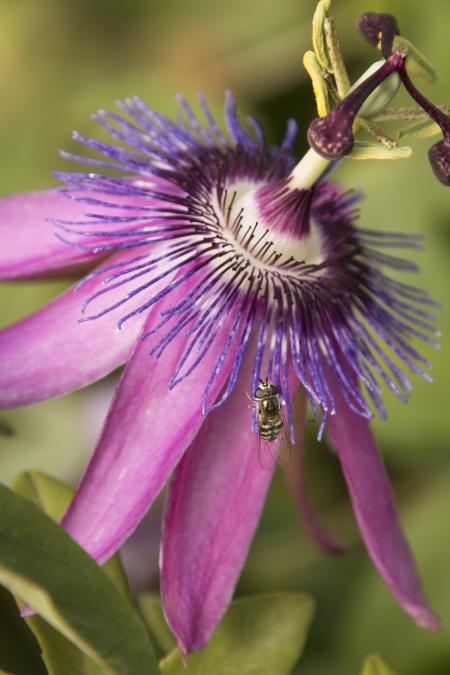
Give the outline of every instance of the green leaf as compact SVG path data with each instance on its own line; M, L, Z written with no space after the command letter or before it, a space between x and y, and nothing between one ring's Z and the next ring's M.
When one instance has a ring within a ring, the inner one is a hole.
M50 675L77 675L81 673L88 675L101 675L101 671L97 665L71 642L39 616L35 616L27 620L27 624L34 634L42 650L42 657ZM60 521L73 495L73 490L68 486L46 475L36 471L21 473L14 482L13 487L16 492L36 504L56 522Z
M402 36L399 35L394 37L393 46L393 51L399 51L407 55L407 59L406 63L408 71L411 75L416 76L425 83L435 83L439 80L437 74L430 62L426 58L411 42Z
M361 670L361 675L395 675L394 671L391 670L378 655L369 655L364 664L362 672Z
M385 146L364 141L355 141L354 147L350 155L346 157L356 160L396 160L409 158L412 154L412 150L409 146L401 147L396 147L390 148Z
M27 624L30 626L40 645L42 650L42 658L46 666L49 675L102 675L103 669L98 665L42 618L37 615L27 620Z
M170 630L167 624L162 610L160 598L159 594L149 593L139 597L138 602L140 610L145 622L149 629L152 636L156 642L156 646L160 656L164 656L176 646L176 639Z
M135 612L100 568L67 534L29 500L15 494L7 488L0 485L0 583L31 606L54 628L95 661L103 673L114 675L150 675L159 672L153 648L143 625ZM57 675L70 672L66 669Z
M332 67L327 50L325 40L325 32L324 25L327 14L331 4L331 0L319 0L313 19L312 30L312 41L315 54L320 65L329 72L333 72Z
M190 655L185 666L180 652L177 647L160 663L163 675L182 675L186 673L196 675L231 675L237 673L241 675L288 675L293 669L303 650L314 609L314 602L309 595L297 593L279 593L240 598L234 601L213 636L204 649Z
M68 486L38 471L31 471L20 474L13 483L13 488L15 492L28 499L38 506L54 521L59 522L61 519L73 495L73 490Z
M34 675L43 675L47 672L41 659L39 646L30 630L19 614L17 604L11 594L5 589L0 586L0 672L5 672L21 674L30 673Z
M38 506L42 508L45 513L56 522L60 522L73 496L74 492L72 488L65 484L49 476L38 471L28 471L19 475L13 483L13 488L15 492L28 499ZM128 583L118 555L116 555L107 562L103 567L106 573L125 596L128 597Z
M37 638L42 650L42 656L50 675L75 675L81 673L88 675L101 675L102 671L92 660L38 615L27 620L28 625ZM14 482L14 490L22 496L27 498L40 507L55 521L59 522L73 496L72 488L38 471L21 473ZM128 595L128 584L118 556L114 556L103 568L110 578L124 595Z

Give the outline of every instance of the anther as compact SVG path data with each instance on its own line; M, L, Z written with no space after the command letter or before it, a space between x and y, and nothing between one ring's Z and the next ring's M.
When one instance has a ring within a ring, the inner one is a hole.
M387 60L392 52L394 37L400 34L399 27L395 16L385 13L367 12L360 17L357 24L359 30L362 35L369 43L374 45L381 49L383 55Z
M308 142L318 154L330 160L338 160L351 152L354 144L353 129L353 124L359 111L370 94L379 86L394 72L400 69L406 58L403 54L395 51L378 70L367 78L357 87L327 116L314 120L311 124L308 131Z

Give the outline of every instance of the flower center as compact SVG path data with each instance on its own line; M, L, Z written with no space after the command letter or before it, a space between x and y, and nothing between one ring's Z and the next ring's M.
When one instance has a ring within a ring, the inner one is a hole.
M406 340L410 336L434 344L424 330L435 335L426 306L433 302L421 291L389 278L382 268L413 271L414 265L384 252L383 247L417 247L416 236L357 229L355 223L357 195L325 182L317 171L317 155L312 149L298 165L292 153L296 126L289 123L284 141L278 150L267 145L261 127L254 121L251 135L240 124L231 94L226 99L226 119L231 141L226 139L202 99L207 126L203 128L185 101L180 99L189 123L180 126L150 110L139 98L120 104L134 124L116 114L103 112L99 118L112 137L127 142L127 148L76 136L79 141L104 156L100 160L65 154L92 167L119 170L123 175L78 172L61 174L71 198L87 205L87 217L77 221L55 220L62 240L97 253L120 251L121 255L88 274L85 283L96 277L99 282L81 307L82 321L91 321L124 307L118 328L137 315L149 314L141 339L150 339L149 353L159 359L173 340L182 340L181 356L167 383L170 389L196 371L215 342L218 354L201 395L204 414L221 405L234 389L251 335L257 336L249 387L254 393L262 376L273 382L285 403L290 434L294 437L292 402L288 391L291 368L305 389L313 414L323 413L319 436L329 415L335 413L335 402L328 381L331 375L339 385L347 404L354 412L368 419L373 414L361 390L362 383L374 407L384 416L377 376L403 401L411 388L405 375L378 343L384 344L412 370L423 375L427 362ZM337 122L366 97L364 81L335 112ZM224 366L228 369L226 384L217 399L216 379ZM393 62L387 60L382 75L395 71Z
M320 275L320 266L324 260L323 234L311 215L311 206L314 190L289 189L287 179L272 183L256 182L238 182L231 185L220 194L214 193L212 201L213 207L221 227L221 235L225 245L229 245L234 250L236 257L263 273L288 274L312 272L315 267Z

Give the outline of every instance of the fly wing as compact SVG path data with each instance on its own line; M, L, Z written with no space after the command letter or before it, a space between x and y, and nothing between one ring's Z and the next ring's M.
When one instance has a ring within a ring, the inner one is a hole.
M277 455L277 459L278 463L282 466L286 466L289 462L291 457L292 451L292 447L290 437L289 429L285 418L282 414L282 428L279 435L275 441L278 441L278 445L276 449Z
M259 463L264 470L272 470L277 461L277 454L276 449L274 446L278 439L271 441L264 440L258 432L257 439L257 447Z
M276 438L270 441L264 440L258 431L257 442L258 456L261 467L265 470L271 470L276 463L285 466L289 461L292 453L292 449L290 439L288 427L283 416L282 421L282 427Z

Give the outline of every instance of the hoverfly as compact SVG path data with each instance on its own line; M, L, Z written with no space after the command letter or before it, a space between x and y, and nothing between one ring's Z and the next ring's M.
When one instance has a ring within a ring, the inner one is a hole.
M271 469L276 461L284 466L289 461L291 453L291 445L284 417L278 388L267 380L260 380L260 384L254 393L252 399L256 415L258 430L257 442L258 456L262 468Z

